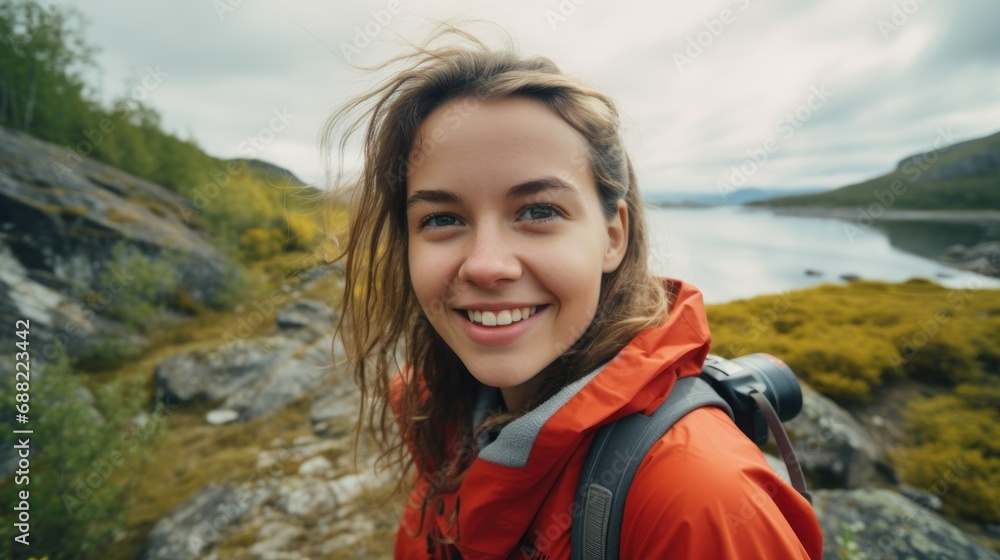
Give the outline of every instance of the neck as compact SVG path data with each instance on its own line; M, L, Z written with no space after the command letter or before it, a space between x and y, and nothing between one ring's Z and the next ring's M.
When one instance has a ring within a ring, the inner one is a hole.
M511 387L501 387L500 390L506 406L509 411L519 410L529 399L538 393L543 384L543 381L553 374L558 361L544 368L530 379L519 385Z

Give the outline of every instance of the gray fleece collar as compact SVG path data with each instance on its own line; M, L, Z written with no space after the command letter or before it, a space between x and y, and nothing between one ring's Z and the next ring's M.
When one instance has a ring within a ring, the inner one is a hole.
M549 399L523 416L511 422L502 428L494 441L490 442L488 434L483 434L478 442L480 449L479 458L498 465L508 467L524 467L541 429L547 421L605 367L606 362L587 375L567 385ZM477 426L490 412L499 410L502 404L502 398L499 389L483 385L478 393L473 415L473 427Z

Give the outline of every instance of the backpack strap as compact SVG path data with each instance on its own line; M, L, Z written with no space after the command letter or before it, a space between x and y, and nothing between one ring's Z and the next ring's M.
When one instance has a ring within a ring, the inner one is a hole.
M627 494L639 465L653 444L663 436L676 421L695 409L710 405L719 407L733 417L732 409L709 383L697 376L678 378L666 399L650 417L637 413L601 427L595 435L582 470L572 514L571 555L572 560L591 560L618 559L620 533Z

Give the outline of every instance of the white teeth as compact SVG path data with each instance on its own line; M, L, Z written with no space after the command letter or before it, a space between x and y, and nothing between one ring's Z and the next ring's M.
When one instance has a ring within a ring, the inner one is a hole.
M485 326L497 326L497 316L493 312L489 311L482 311L482 324Z
M506 310L501 310L497 315L497 325L502 326L508 325L512 323L512 315L510 311Z
M517 308L506 310L495 311L465 310L468 316L470 321L481 324L485 326L505 326L526 319L535 314L537 310L537 306L531 307Z

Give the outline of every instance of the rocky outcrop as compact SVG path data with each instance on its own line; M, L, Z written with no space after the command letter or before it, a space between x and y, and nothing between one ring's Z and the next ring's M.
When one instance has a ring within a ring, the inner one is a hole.
M992 152L972 153L962 157L950 157L948 161L928 169L919 176L919 180L928 181L936 181L983 177L1000 171L1000 152L994 151ZM923 170L941 157L948 157L961 143L938 150L909 156L899 161L897 165L897 170Z
M291 304L281 308L277 313L276 322L279 329L290 330L305 328L321 328L333 324L333 313L328 306L319 301L302 299L295 301Z
M123 335L102 313L117 290L128 290L130 273L112 259L113 249L119 244L154 261L169 252L179 256L174 267L179 289L196 302L209 303L226 280L225 260L192 225L193 209L186 200L164 188L85 157L70 150L0 127L0 314L6 320L31 319L44 343L58 342L73 354L82 353L99 334ZM0 344L10 335L8 331L0 333Z
M820 519L824 535L824 559L891 559L904 558L916 560L1000 560L1000 555L971 540L967 535L932 512L890 490L858 489L849 491L825 490L814 492L814 506Z
M940 258L957 268L995 277L1000 277L1000 242L995 241L981 243L968 247L959 244L948 247Z
M171 560L236 558L258 560L325 558L347 553L354 557L375 558L379 556L366 549L364 543L376 529L389 530L398 523L391 509L367 504L358 498L391 482L374 474L371 463L364 463L360 471L353 470L346 437L336 440L302 437L289 444L280 444L259 453L255 472L244 479L210 485L177 508L173 513L157 522L150 534L142 560Z
M343 357L343 346L333 344L329 333L332 329L332 313L328 307L317 301L300 300L293 302L278 310L278 324L275 332L268 336L251 339L239 339L209 350L183 353L164 360L155 368L154 383L160 400L172 404L185 404L197 402L218 403L219 410L235 412L237 421L247 421L270 413L313 391L328 377L334 361Z
M881 446L872 439L867 430L846 411L827 398L807 387L803 387L803 409L797 417L785 423L804 473L813 484L825 488L857 488L897 483L896 476Z

